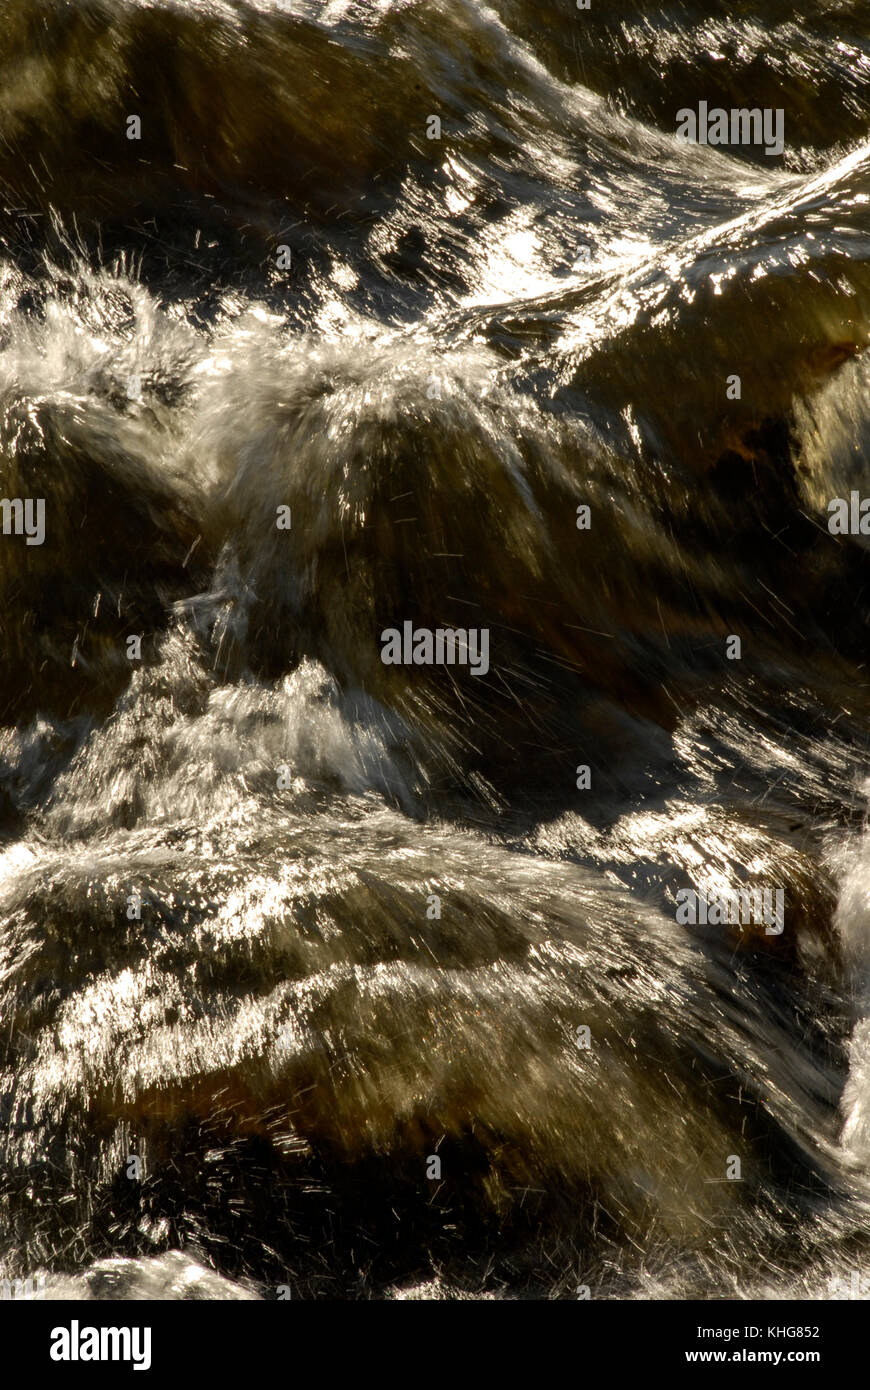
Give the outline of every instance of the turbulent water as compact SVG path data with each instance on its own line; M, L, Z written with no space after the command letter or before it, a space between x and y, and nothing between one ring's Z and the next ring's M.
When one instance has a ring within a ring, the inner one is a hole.
M0 484L5 499L45 499L45 538L0 535L0 1272L62 1298L489 1297L830 1298L870 1293L870 723L868 538L829 531L828 502L870 489L870 13L865 3L536 3L527 0L6 0L0 28ZM784 152L678 141L677 112L699 104L784 110ZM489 667L384 664L382 632L404 625L489 631ZM678 893L782 888L785 928L678 921Z

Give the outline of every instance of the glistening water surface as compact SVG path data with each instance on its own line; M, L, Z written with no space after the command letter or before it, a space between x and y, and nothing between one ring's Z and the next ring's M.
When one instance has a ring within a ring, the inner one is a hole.
M864 1L576 5L566 0L13 0L0 24L0 482L4 499L44 501L44 535L0 535L0 1263L4 1278L42 1277L49 1296L87 1298L568 1297L842 1297L870 1272L870 850L865 827L870 738L868 537L829 529L829 502L870 493L870 11ZM712 107L783 111L783 149L678 140L678 111ZM382 633L486 630L488 667L384 662ZM783 926L680 919L679 901L745 889L783 893Z

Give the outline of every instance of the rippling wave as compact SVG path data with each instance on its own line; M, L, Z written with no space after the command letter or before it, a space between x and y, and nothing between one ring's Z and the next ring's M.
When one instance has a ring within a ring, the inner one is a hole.
M865 4L550 4L492 0L16 0L0 32L0 461L4 499L43 499L46 534L0 534L0 1266L65 1298L475 1297L838 1298L870 1273L870 730L868 538L829 526L830 502L870 493L870 17ZM783 110L784 150L680 142L677 112L700 105ZM383 661L384 632L488 632L488 670ZM680 917L683 898L774 886L785 894L784 928Z

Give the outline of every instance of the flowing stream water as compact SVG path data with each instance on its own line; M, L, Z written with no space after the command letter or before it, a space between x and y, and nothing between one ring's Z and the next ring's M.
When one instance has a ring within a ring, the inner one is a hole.
M436 1297L829 1298L870 1287L870 839L869 538L830 531L828 503L870 491L870 13L865 0L576 4L547 0L6 0L0 30L0 485L4 498L44 501L44 533L0 535L0 1273L66 1298ZM783 110L784 149L680 142L677 112L699 106ZM383 633L404 628L487 631L488 666L384 664ZM678 894L780 889L784 927L679 920Z

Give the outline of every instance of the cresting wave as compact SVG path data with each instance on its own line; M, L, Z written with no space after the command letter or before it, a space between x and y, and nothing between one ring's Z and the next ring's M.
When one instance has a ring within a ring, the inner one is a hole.
M467 0L19 0L0 32L0 490L8 503L0 537L0 1273L61 1298L479 1297L842 1297L870 1283L870 894L866 538L827 526L831 499L870 494L870 24L864 4L610 5L603 11ZM700 106L784 110L783 151L681 143L676 113ZM475 659L413 660L445 633L475 633Z

